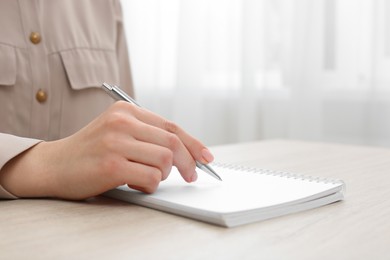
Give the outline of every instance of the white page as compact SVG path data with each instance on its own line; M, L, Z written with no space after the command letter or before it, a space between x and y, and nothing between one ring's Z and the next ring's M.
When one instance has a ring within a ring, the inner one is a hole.
M171 173L167 180L163 181L158 189L154 194L148 195L133 191L142 196L149 201L156 200L164 201L193 208L220 213L225 213L255 209L279 205L307 198L317 194L321 194L331 189L343 185L340 183L328 183L283 177L243 171L237 171L226 168L221 168L217 166L212 166L223 180L222 182L213 178L202 171L198 170L198 180L193 183L186 183L181 177L176 168L173 168ZM119 189L130 190L124 186Z

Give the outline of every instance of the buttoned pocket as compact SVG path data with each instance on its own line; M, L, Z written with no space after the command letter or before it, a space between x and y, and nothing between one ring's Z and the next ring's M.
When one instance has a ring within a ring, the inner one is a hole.
M15 85L17 72L16 59L15 49L12 47L0 44L0 86L8 86Z
M65 69L71 88L75 90L78 90L87 88L100 87L103 82L109 82L113 84L119 84L119 70L115 52L113 51L86 49L73 49L71 50L63 51L60 53Z

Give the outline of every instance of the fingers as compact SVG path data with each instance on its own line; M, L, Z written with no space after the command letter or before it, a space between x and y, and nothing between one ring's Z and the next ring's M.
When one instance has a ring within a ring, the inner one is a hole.
M128 132L130 136L136 140L146 144L151 144L169 149L172 153L172 159L171 163L177 167L182 176L188 183L197 180L197 174L195 170L195 160L205 163L211 162L214 158L207 148L199 141L186 132L173 122L169 121L158 115L146 110L125 102L117 102L114 106L120 111L124 111L124 118L128 118L129 122L126 124L122 124L121 130ZM139 153L133 153L134 149L126 153L129 160L134 161L159 168L163 174L162 179L167 177L166 169L170 168L166 166L163 167L156 165L164 161L164 159L153 160L153 157L158 156L159 150L157 148L153 154L147 152L154 147L143 146L144 150L140 148Z
M121 180L120 184L128 184L129 187L139 190L146 193L151 193L155 192L159 184L162 179L161 171L157 168L146 165L140 163L132 162L128 161L123 163L123 169L117 173L120 174L119 179Z
M128 161L135 162L152 167L157 168L161 173L161 180L165 180L168 176L171 170L173 162L173 153L168 149L162 146L153 144L152 143L142 142L129 138L128 140L123 140L120 150L122 155L123 154Z
M207 163L212 162L214 158L208 150L200 141L196 139L186 132L176 124L170 121L165 119L162 117L147 110L143 109L138 109L134 115L141 121L145 123L159 128L164 130L177 136L195 160L199 161L203 163Z
M184 179L188 182L192 182L196 180L197 176L195 169L195 163L194 159L178 136L161 129L160 128L145 124L141 124L139 131L136 131L133 137L140 141L147 143L152 143L158 146L163 147L169 149L172 153L172 159L171 163L176 166Z

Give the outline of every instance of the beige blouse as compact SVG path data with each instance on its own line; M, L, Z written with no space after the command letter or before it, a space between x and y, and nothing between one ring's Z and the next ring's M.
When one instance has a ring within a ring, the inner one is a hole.
M0 169L11 159L42 140L53 140L69 136L87 124L108 107L113 101L100 87L103 81L119 85L132 96L133 90L123 25L122 14L119 0L0 0ZM10 198L14 197L0 186L0 198Z

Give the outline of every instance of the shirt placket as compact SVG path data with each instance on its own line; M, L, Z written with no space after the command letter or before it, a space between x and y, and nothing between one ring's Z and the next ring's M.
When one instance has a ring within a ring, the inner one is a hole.
M47 140L49 135L50 115L50 95L49 70L48 60L45 42L45 37L40 20L40 15L38 11L38 0L19 0L24 36L26 40L26 46L28 53L29 73L28 82L25 82L26 85L30 85L31 93L30 128L30 136L39 139Z

